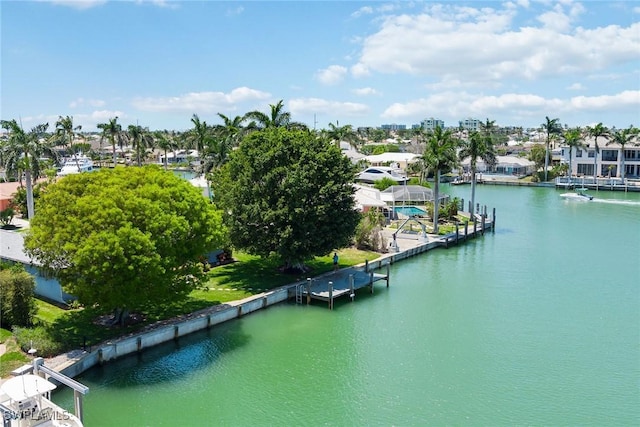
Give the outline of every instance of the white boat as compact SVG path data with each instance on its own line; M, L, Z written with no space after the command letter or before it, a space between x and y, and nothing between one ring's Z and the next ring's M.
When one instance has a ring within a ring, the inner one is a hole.
M92 160L85 155L81 153L77 153L71 157L66 159L61 169L57 175L60 176L65 176L71 174L75 174L85 172L90 172L94 170L94 164Z
M593 200L593 196L590 195L586 193L586 191L588 189L582 188L578 189L577 188L575 192L565 193L561 194L560 196L565 199L571 200L584 201L589 201Z
M30 427L34 426L47 427L59 426L74 427L83 427L82 421L73 414L60 407L50 400L50 394L57 386L39 375L25 374L13 377L5 381L0 388L0 409L4 418L4 426L17 427Z

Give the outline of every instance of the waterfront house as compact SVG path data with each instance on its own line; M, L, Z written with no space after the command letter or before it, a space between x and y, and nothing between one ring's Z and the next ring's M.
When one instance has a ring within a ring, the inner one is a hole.
M517 176L525 176L535 172L535 163L523 157L515 156L496 156L496 164L492 167L487 166L481 158L477 159L477 168L476 172L481 173L492 173ZM470 172L470 158L467 158L460 163L465 174Z
M594 137L587 137L584 141L584 147L580 148L573 147L571 153L571 176L603 177L620 178L623 176L622 171L622 166L624 162L624 178L640 179L640 146L636 145L640 141L637 139L623 147L619 144L609 144L608 138L604 137L598 137L598 150L596 150ZM569 165L569 154L570 148L565 145L561 145L561 163Z

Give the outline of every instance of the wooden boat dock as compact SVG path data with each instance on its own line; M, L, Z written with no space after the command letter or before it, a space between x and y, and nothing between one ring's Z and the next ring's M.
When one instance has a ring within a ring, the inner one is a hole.
M369 271L367 263L364 267L355 267L344 269L315 278L308 278L306 282L301 283L296 286L296 303L302 303L306 300L307 305L313 300L323 301L328 303L329 309L333 309L334 299L344 296L348 296L353 301L355 297L355 291L362 288L369 287L371 294L374 290L374 282L385 280L387 288L389 285L389 264L386 265L386 274Z

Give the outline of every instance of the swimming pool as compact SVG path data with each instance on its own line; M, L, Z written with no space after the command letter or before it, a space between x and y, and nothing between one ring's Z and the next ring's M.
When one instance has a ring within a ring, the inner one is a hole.
M419 208L414 206L404 206L400 207L395 207L393 211L397 214L402 214L408 216L426 216L427 212L422 209Z

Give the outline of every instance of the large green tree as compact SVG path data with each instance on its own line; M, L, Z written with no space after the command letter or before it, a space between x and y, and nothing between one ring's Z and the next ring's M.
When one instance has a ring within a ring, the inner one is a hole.
M470 158L471 182L471 207L470 214L474 214L475 206L476 176L478 159L480 159L489 167L494 166L497 160L495 147L493 141L492 135L488 127L482 128L482 132L472 132L467 141L462 141L460 150L458 154L460 161ZM487 119L487 123L492 123Z
M139 168L124 168L106 169L95 173L70 175L51 185L43 196L38 214L33 219L25 243L26 252L59 279L64 289L77 297L81 303L99 306L114 311L114 322L125 322L129 312L184 297L197 283L201 273L199 257L222 245L223 232L221 214L194 186L157 166L146 166Z
M40 176L41 168L41 160L45 155L55 158L56 154L51 144L46 137L46 132L49 124L41 124L34 127L28 132L25 132L19 124L14 120L2 120L0 123L2 127L8 131L8 139L0 145L0 157L7 172L14 173L20 170L24 171L26 186L27 210L27 217L32 218L34 213L33 180Z
M438 125L433 132L427 137L425 150L422 156L425 167L434 173L434 183L433 192L434 198L433 221L433 229L434 233L438 234L439 208L440 200L439 188L441 172L450 170L458 164L457 155L457 149L460 141L454 136L451 129L444 130Z
M237 150L231 154L229 162L215 174L214 185L216 201L225 212L232 243L237 247L261 256L277 255L287 269L304 269L304 262L315 256L325 255L334 249L348 245L355 231L360 215L354 208L354 166L333 144L305 130L289 130L283 127L274 127L252 133L245 137Z

